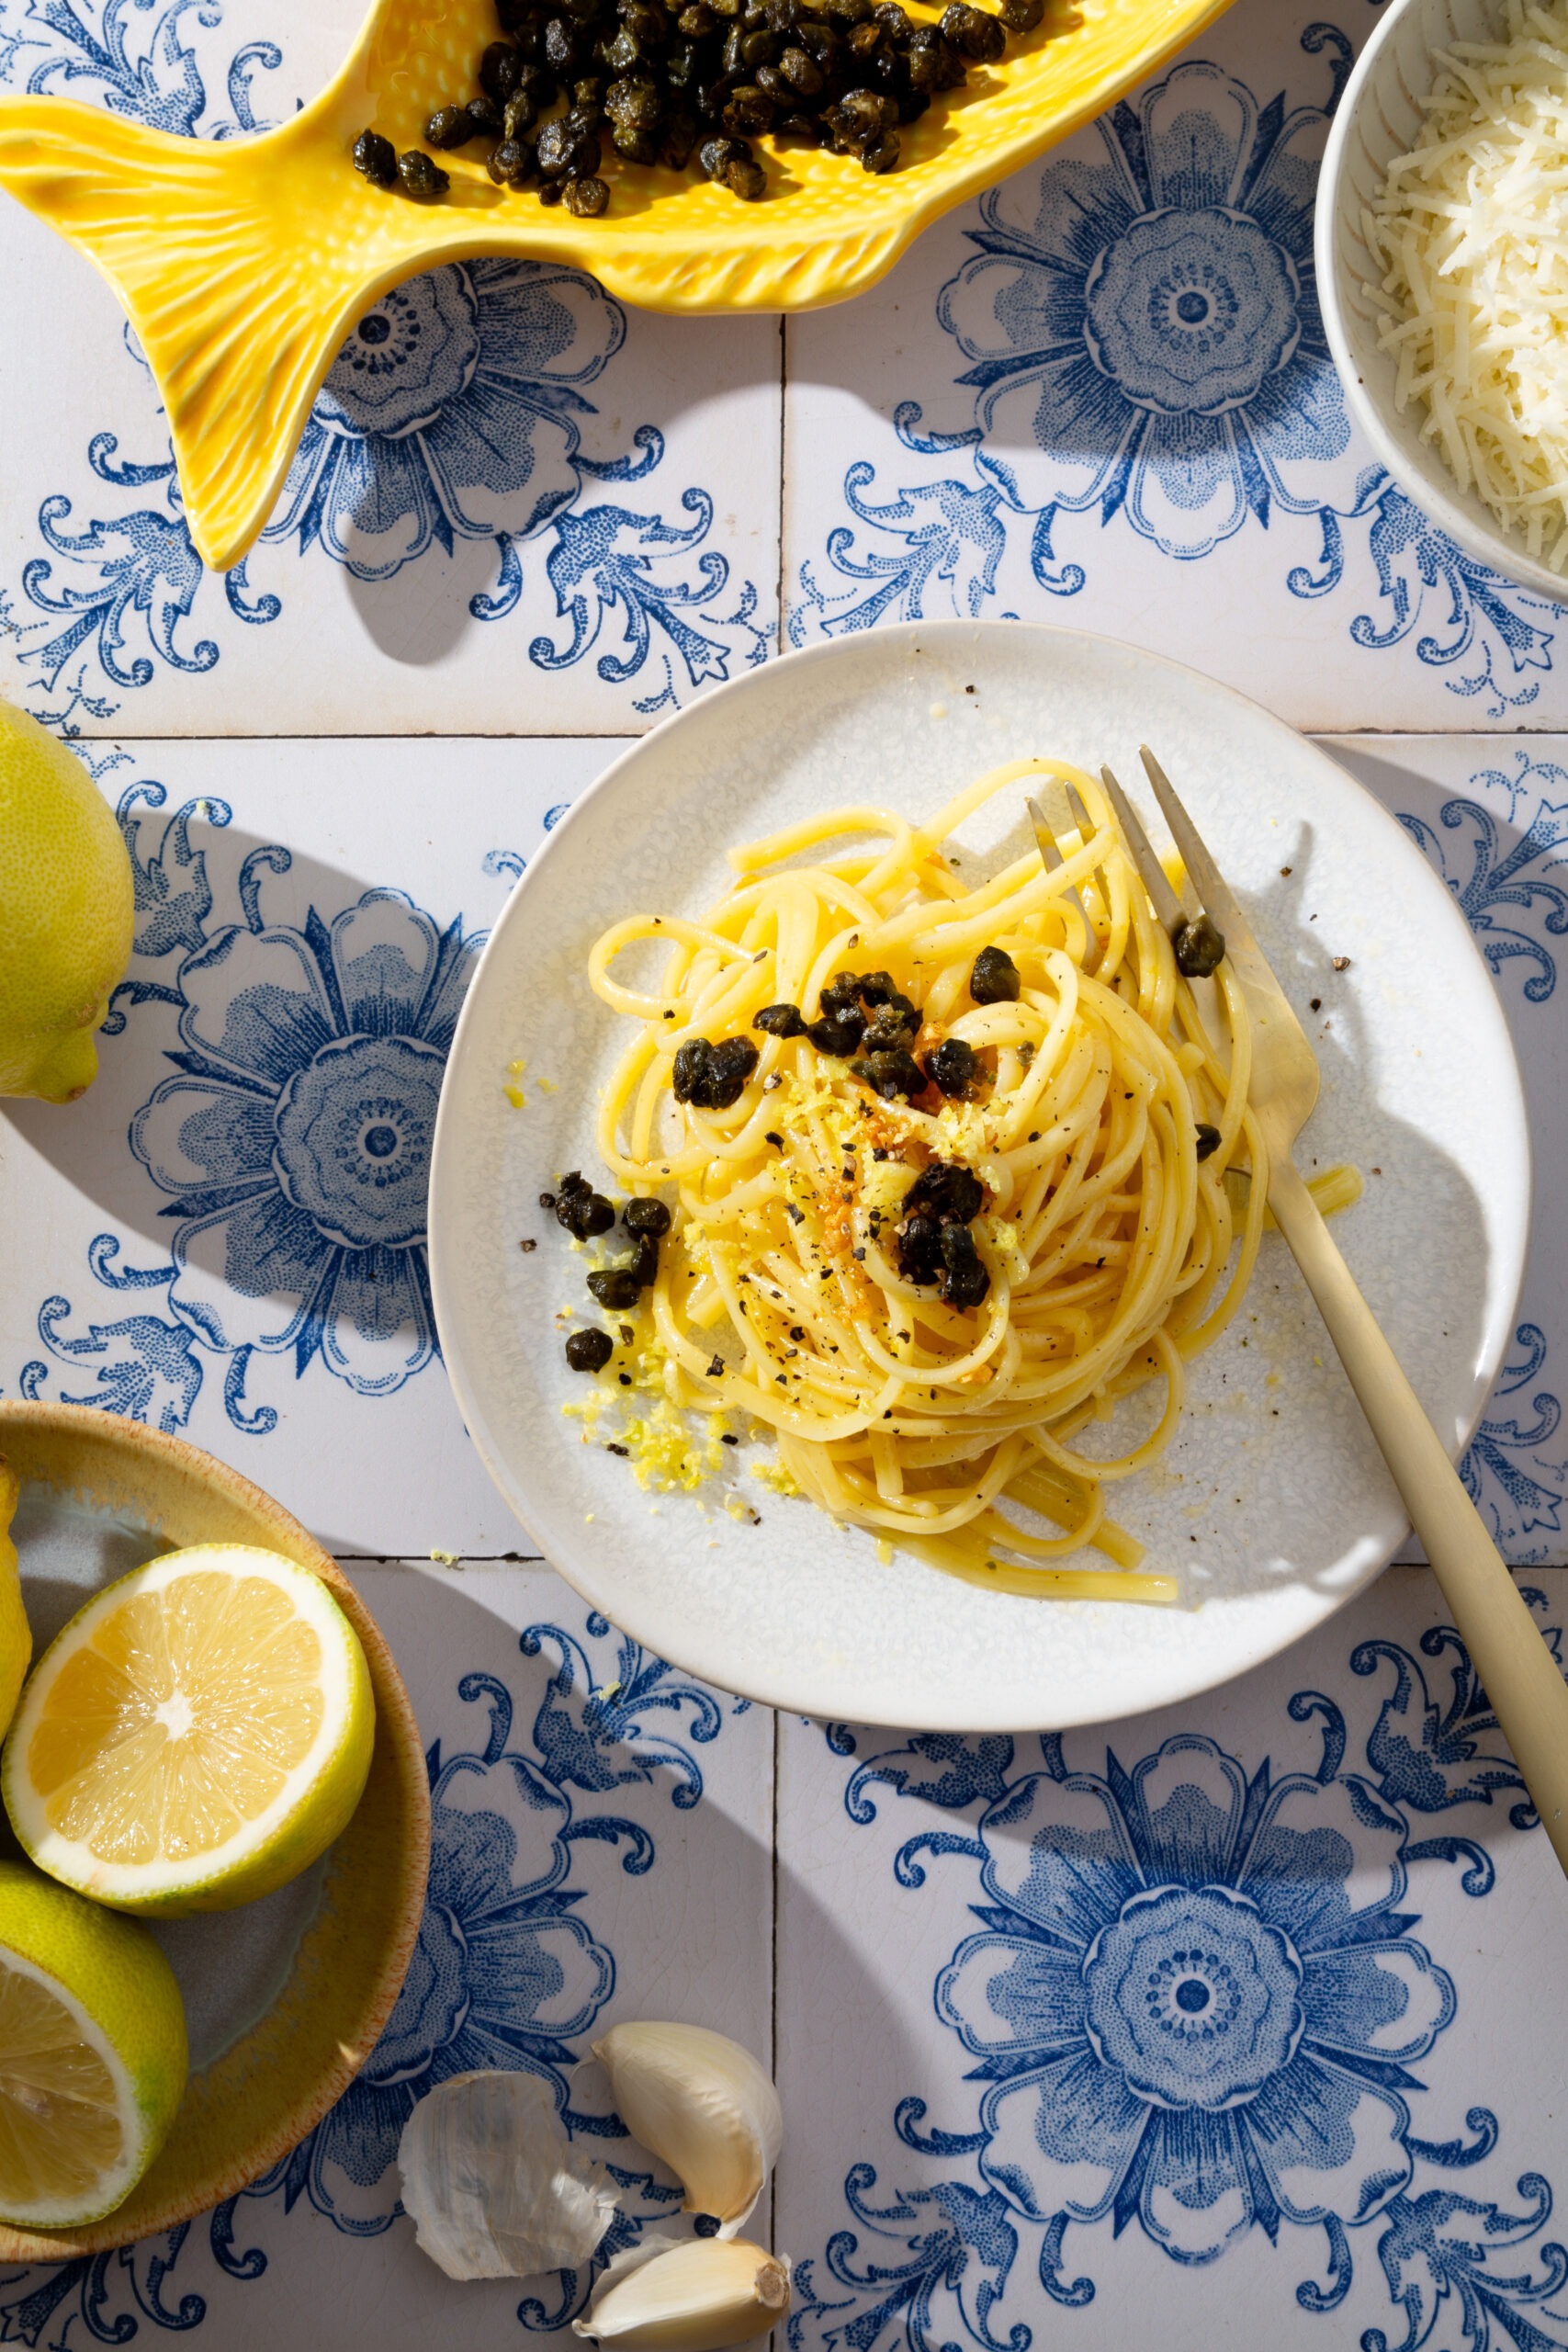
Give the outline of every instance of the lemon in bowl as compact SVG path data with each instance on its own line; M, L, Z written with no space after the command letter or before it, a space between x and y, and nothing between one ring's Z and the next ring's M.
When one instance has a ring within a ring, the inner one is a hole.
M370 1770L354 1815L315 1863L277 1892L233 1909L105 1919L156 1939L174 1969L185 2004L191 2070L174 2125L148 2169L110 2214L75 2226L44 2227L0 2220L0 2264L58 2264L178 2228L254 2183L304 2140L354 2080L388 2022L417 1941L429 1857L429 1779L423 1739L393 1655L361 1592L290 1514L236 1471L178 1438L88 1407L0 1398L0 1450L22 1486L15 1525L25 1600L40 1653L81 1606L133 1568L194 1547L249 1545L290 1562L322 1586L354 1630L367 1667L375 1707Z
M148 1929L85 1900L21 1863L0 1860L0 2221L16 2228L59 2229L90 2224L120 2205L156 2157L174 2122L187 2079L187 2041L183 2004L173 1969Z
M0 700L0 1094L35 1096L61 1104L80 1097L97 1074L95 1034L131 956L135 889L130 856L112 812L80 760L28 713Z
M167 1917L229 1908L271 1894L302 1873L344 1829L365 1789L374 1740L375 1709L364 1651L344 1611L321 1578L276 1552L241 1544L203 1544L148 1561L93 1596L54 1639L33 1674L6 1744L0 1782L12 1826L30 1860L64 1884L118 1909Z

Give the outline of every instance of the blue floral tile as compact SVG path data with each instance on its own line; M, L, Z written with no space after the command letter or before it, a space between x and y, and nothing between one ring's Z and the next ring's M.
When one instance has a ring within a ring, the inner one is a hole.
M85 1403L188 1436L256 1477L344 1553L507 1552L528 1548L463 1433L440 1361L430 1294L425 1198L436 1101L462 999L490 925L539 841L617 745L592 740L563 742L175 742L99 756L99 784L117 807L137 880L137 944L100 1036L100 1076L88 1098L67 1110L14 1101L0 1109L0 1391Z
M1568 1372L1568 1045L1560 981L1568 986L1568 743L1550 736L1506 746L1481 739L1390 737L1325 744L1400 821L1445 880L1493 974L1518 1056L1530 1116L1536 1170L1531 1239L1513 1347L1463 1464L1464 1479L1506 1557L1521 1565L1568 1563L1568 1430L1562 1427L1561 1400Z
M209 579L190 543L155 388L110 295L88 266L16 207L6 207L0 291L8 317L32 322L0 376L0 424L8 454L0 496L0 687L56 724L85 734L447 732L631 733L775 650L781 416L776 325L767 320L688 321L631 312L579 271L495 257L444 266L391 290L358 322L329 374L261 545L220 581ZM236 137L280 119L330 74L357 28L358 6L334 0L311 25L298 62L289 18L261 0L0 1L0 86L65 94L187 136Z
M592 2272L454 2287L417 2249L398 2199L397 2140L416 2099L451 2075L478 2066L528 2070L545 2081L571 2130L611 2171L622 2199L604 2259L679 2207L680 2191L624 2138L588 2043L622 2018L671 2015L727 2030L769 2059L772 2030L772 1717L694 1682L616 1634L544 1569L355 1567L354 1573L400 1659L426 1739L434 1829L429 1896L414 1958L389 2026L360 2077L300 2146L250 2188L190 2226L109 2256L0 2272L0 2340L71 2352L96 2342L155 2342L176 2331L218 2352L271 2352L277 2345L337 2344L422 2352L454 2331L479 2352L566 2332L591 2288ZM692 1966L721 1937L729 1964Z
M911 1736L784 1722L780 1756L780 2075L785 2108L812 2113L812 2144L780 2168L778 2235L797 2259L791 2352L1000 2352L1041 2343L1204 2352L1214 2343L1360 2346L1363 2352L1547 2352L1568 2344L1568 2263L1551 2223L1568 2176L1560 2067L1541 2064L1537 2025L1568 1996L1561 1942L1540 1928L1562 1906L1562 1877L1427 1572L1402 1568L1285 1657L1185 1708L1069 1736ZM1528 1596L1560 1658L1568 1577L1550 1572ZM820 2024L824 1933L830 1934L837 2014Z
M930 231L886 281L853 306L789 322L784 572L788 639L799 645L897 618L959 616L1055 620L1134 640L1236 684L1298 724L1321 729L1560 724L1566 711L1557 608L1525 594L1445 540L1373 461L1351 426L1325 339L1313 268L1313 222L1318 157L1357 49L1376 22L1376 0L1344 0L1327 15L1297 0L1239 0L1183 58L1077 137Z

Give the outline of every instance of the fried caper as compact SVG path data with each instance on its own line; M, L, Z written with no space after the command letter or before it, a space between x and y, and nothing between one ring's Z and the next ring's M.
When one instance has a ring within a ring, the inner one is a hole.
M962 1038L949 1037L927 1056L924 1066L926 1075L943 1095L953 1100L963 1100L973 1088L978 1069L977 1058L972 1046Z
M410 150L397 158L398 181L404 193L421 201L430 201L443 195L449 187L449 176L428 154L419 150Z
M671 1086L677 1101L705 1110L727 1110L738 1101L759 1059L758 1050L747 1037L733 1037L716 1045L701 1036L685 1041L675 1055Z
M940 1294L944 1303L963 1310L978 1306L989 1292L990 1275L978 1255L969 1227L953 1222L944 1225L941 1230L941 1251L944 1269Z
M927 1084L926 1075L906 1048L898 1047L877 1050L852 1062L852 1070L884 1099L910 1098L924 1091Z
M976 956L970 978L970 995L977 1005L1018 1001L1021 989L1021 978L1014 961L1002 948L988 944Z
M360 133L352 150L354 165L371 185L385 189L395 187L398 183L398 157L391 141L369 128Z
M587 1278L587 1287L597 1302L609 1312L626 1312L636 1306L643 1286L631 1268L610 1268L591 1272Z
M475 96L440 104L426 121L426 145L437 153L482 138L509 143L501 165L486 158L496 184L518 189L536 175L514 143L556 128L547 112L563 95L576 126L542 148L537 200L593 218L611 199L590 141L609 119L609 141L619 159L682 172L699 144L705 174L745 202L766 194L768 173L749 144L759 133L831 149L877 174L899 164L901 129L918 120L939 93L964 86L967 62L991 63L1004 52L1009 32L1030 33L1043 17L1044 0L999 0L996 11L953 0L938 26L919 23L890 0L495 0L502 36L482 51ZM372 184L430 201L450 185L428 153L400 158L372 131L355 145L355 164Z
M754 1028L781 1038L788 1038L804 1035L807 1026L799 1010L792 1004L781 1003L764 1008L754 1016L751 1024Z
M667 1203L656 1197L638 1197L628 1202L622 1213L622 1222L626 1230L637 1235L649 1235L657 1238L667 1234L671 1228L671 1214Z
M1225 946L1223 934L1205 913L1182 922L1172 934L1175 957L1179 970L1187 978L1205 978L1212 975L1224 958Z

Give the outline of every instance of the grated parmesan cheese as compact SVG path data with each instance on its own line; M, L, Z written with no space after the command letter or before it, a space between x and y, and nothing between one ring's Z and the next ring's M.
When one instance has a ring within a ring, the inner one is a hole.
M1568 0L1506 0L1506 40L1493 43L1462 43L1436 56L1440 76L1426 105L1427 121L1412 152L1393 160L1377 204L1362 220L1369 248L1385 270L1380 286L1364 288L1383 313L1381 345L1397 359L1395 405L1425 404L1422 437L1435 443L1461 488L1473 489L1503 526L1518 533L1530 555L1560 573L1568 571Z

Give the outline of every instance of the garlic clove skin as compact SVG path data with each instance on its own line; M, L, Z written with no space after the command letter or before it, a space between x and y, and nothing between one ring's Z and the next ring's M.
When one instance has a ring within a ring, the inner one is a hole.
M537 2075L487 2070L451 2077L418 2101L405 2126L398 2150L404 2206L416 2224L417 2244L448 2277L457 2279L521 2277L587 2265L617 2211L617 2197L606 2169L574 2148L560 2123L551 2096Z
M610 2352L723 2352L763 2335L787 2317L790 2301L789 2262L741 2239L709 2238L681 2243L639 2266L602 2278L584 2316L573 2322L573 2331Z
M778 2154L783 2137L783 2113L773 2084L756 2058L735 2041L709 2030L671 2023L641 2022L618 2025L592 2047L609 2076L616 2109L631 2134L674 2172L685 2188L685 2211L716 2217L721 2239L732 2237L750 2217Z

